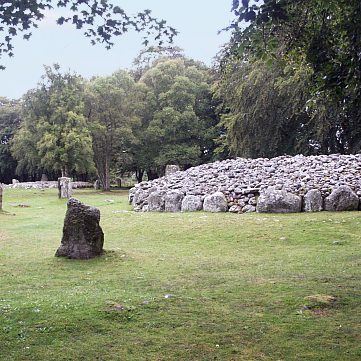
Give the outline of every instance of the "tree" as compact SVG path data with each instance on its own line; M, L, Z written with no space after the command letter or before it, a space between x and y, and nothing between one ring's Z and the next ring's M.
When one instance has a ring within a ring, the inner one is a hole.
M231 45L228 49L228 55L236 56L244 61L248 61L252 58L280 58L292 64L304 60L313 72L310 84L310 96L305 107L312 120L313 132L318 138L318 148L326 152L340 152L344 153L359 152L361 148L361 42L361 29L360 25L361 11L361 3L357 0L333 0L327 1L311 0L306 2L301 0L270 0L264 3L245 0L241 1L233 1L233 9L237 17L236 21L231 26L234 30ZM249 22L245 30L240 30L240 22Z
M61 74L59 67L55 65L54 68L45 67L45 73L42 84L36 89L27 93L24 99L23 109L24 119L12 142L12 151L14 156L18 161L17 173L25 171L33 174L43 170L51 172L58 172L63 176L82 174L94 171L92 145L92 139L83 113L84 109L83 102L83 81L79 76L69 73Z
M305 110L305 105L309 95L309 85L312 72L305 64L299 67L297 63L288 67L281 61L273 61L271 65L261 60L243 63L235 59L228 63L215 87L215 96L223 100L222 124L227 132L224 140L231 156L252 157L273 157L284 154L293 154L301 152L305 154L311 154L315 151L314 146L316 142L310 144L309 139L315 139L310 130L310 117Z
M139 169L146 170L148 178L152 179L162 173L166 165L171 163L186 167L198 164L211 158L214 145L213 141L214 135L215 116L212 110L210 86L211 78L208 69L203 65L192 60L178 57L174 59L160 58L144 74L139 81L139 85L143 88L143 106L139 116L142 122L136 137L140 141L132 149L133 163Z
M177 33L175 29L166 25L166 21L157 19L151 16L151 10L146 10L140 12L135 16L129 16L120 6L115 6L107 0L28 0L28 1L16 0L10 1L0 2L0 22L2 25L0 28L0 57L5 54L13 56L14 47L13 43L14 37L20 34L27 40L31 37L33 29L38 27L38 23L44 18L44 14L46 10L51 10L55 8L64 8L73 13L73 16L67 17L62 16L58 18L57 23L61 25L65 23L71 23L78 29L83 29L85 36L91 39L91 44L104 43L108 49L114 45L112 37L121 35L130 30L134 30L140 32L145 32L144 44L147 45L151 36L161 46L165 40L172 42L173 38ZM5 68L0 65L0 70Z
M16 160L12 156L10 150L10 143L12 138L20 123L21 117L21 109L20 102L16 100L10 100L6 98L0 98L0 183L11 183L11 179L15 177L16 164L17 166Z
M92 133L93 141L94 159L98 175L102 185L105 190L110 190L110 172L111 168L120 157L124 153L128 152L130 147L136 140L133 134L133 127L140 122L134 111L136 104L134 101L134 94L136 85L132 77L126 71L119 71L108 77L100 77L92 79L87 86L86 97L86 112Z

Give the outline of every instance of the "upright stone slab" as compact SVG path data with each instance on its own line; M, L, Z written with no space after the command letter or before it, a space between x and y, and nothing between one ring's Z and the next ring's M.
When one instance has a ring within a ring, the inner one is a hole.
M302 206L302 202L300 197L282 190L278 190L270 186L266 191L261 193L256 207L257 212L262 213L294 213L301 212Z
M323 200L322 195L320 191L316 189L313 189L308 191L304 197L303 208L304 212L317 212L322 211L323 207Z
M175 173L179 171L180 171L180 167L177 165L166 165L165 174L165 176L167 176Z
M167 193L165 197L165 211L168 212L180 212L181 210L182 201L184 197L184 196L183 192L177 191L172 191L168 193Z
M66 198L71 198L72 194L72 188L71 179L67 177L62 177L58 178L58 195L59 199Z
M157 191L151 192L148 198L148 211L151 212L163 212L165 209L165 201L164 197L162 193Z
M86 205L76 199L72 198L67 202L67 210L64 222L62 242L60 246L56 252L55 256L60 257L66 257L74 259L88 259L100 256L103 252L104 234L99 224L100 220L100 212L97 208Z
M221 192L216 192L212 194L205 197L203 205L203 210L207 212L226 212L228 209L227 201L225 195Z
M203 207L203 202L201 198L201 197L194 195L187 195L182 199L181 210L183 212L188 212L201 211Z
M359 198L352 190L349 186L341 186L336 189L332 191L332 192L325 200L325 211L353 211L358 210L359 204Z

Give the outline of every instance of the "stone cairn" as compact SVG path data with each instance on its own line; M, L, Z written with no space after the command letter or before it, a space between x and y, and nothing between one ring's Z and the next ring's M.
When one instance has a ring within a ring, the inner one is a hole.
M293 156L282 156L270 159L266 158L250 159L240 158L220 161L191 168L183 172L179 171L158 179L139 183L129 191L129 200L135 211L156 211L160 212L197 211L245 213L245 212L276 213L301 212L358 210L361 196L361 154L353 155L335 155L305 156L301 155Z
M88 259L100 256L103 252L104 234L99 224L100 220L100 213L99 209L84 204L76 199L72 198L67 202L67 210L64 222L62 242L60 246L56 252L55 256L60 257L66 257L74 259Z

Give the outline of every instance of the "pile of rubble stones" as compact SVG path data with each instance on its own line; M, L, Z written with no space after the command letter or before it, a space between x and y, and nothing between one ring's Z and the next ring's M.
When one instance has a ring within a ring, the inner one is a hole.
M351 155L335 155L305 156L301 155L293 156L282 156L270 159L266 158L250 159L238 158L201 165L151 181L145 181L138 184L129 191L129 200L135 211L156 211L160 212L193 211L201 210L213 212L223 212L228 211L236 213L249 212L281 212L358 210L361 196L361 154Z

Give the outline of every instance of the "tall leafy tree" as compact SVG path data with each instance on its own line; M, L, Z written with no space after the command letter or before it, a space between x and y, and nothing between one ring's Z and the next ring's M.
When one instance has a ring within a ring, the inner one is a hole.
M210 86L211 80L208 69L203 65L192 60L178 57L174 59L162 58L155 62L144 74L139 81L139 85L143 87L145 101L145 105L140 116L142 123L139 134L139 142L133 150L134 163L147 172L148 178L153 178L161 174L167 164L176 164L185 167L201 163L211 158L213 149L214 127L216 120L212 110Z
M86 112L92 133L93 141L94 159L98 175L105 191L110 189L110 174L111 168L120 159L123 154L128 152L130 147L136 140L133 133L133 128L140 122L135 112L136 103L134 97L136 85L132 77L126 71L118 71L111 76L94 78L88 83L86 94Z
M20 124L21 116L21 108L19 100L10 100L6 98L0 98L0 183L10 183L12 178L14 178L17 163L15 159L12 157L10 149L10 143L17 129Z
M36 89L27 93L24 99L23 109L24 119L12 142L12 153L18 161L18 172L26 171L30 173L35 173L41 170L53 172L58 172L63 176L82 174L93 171L94 167L93 162L92 139L83 113L84 109L83 100L83 81L79 76L69 73L62 74L58 66L45 67L45 73L41 85Z
M309 142L315 144L315 149L324 152L339 152L346 153L361 151L361 110L361 28L360 24L361 12L361 3L357 0L332 0L328 1L318 0L303 1L299 0L271 0L263 2L243 0L245 1L233 1L233 9L237 18L231 27L234 31L231 44L227 51L227 57L234 56L243 61L274 59L282 59L286 65L305 62L312 72L309 90L310 96L304 107L311 119L312 133L314 137ZM243 22L247 23L246 29L240 28Z

